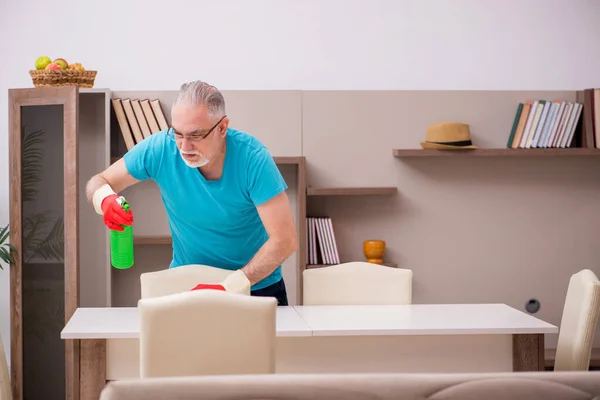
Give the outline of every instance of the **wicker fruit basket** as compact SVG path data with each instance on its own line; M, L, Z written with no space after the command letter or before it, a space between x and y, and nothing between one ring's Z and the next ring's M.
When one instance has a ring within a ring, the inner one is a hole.
M92 88L98 71L84 70L85 71L77 70L66 70L30 70L29 73L35 87L45 87L68 86L72 85L84 88Z

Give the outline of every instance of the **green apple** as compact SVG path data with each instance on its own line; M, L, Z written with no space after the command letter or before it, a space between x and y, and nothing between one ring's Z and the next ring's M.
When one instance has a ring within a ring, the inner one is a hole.
M35 63L35 67L37 70L41 70L45 69L47 65L48 65L53 62L52 61L48 56L42 56L38 58L37 59Z

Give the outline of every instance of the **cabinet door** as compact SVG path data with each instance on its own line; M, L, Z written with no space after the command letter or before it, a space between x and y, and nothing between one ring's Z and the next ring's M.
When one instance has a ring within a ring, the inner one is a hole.
M15 264L10 266L11 377L14 399L78 398L79 352L78 342L61 340L60 331L78 307L78 148L78 87L69 87L18 89L9 90L10 218L10 240L16 250Z

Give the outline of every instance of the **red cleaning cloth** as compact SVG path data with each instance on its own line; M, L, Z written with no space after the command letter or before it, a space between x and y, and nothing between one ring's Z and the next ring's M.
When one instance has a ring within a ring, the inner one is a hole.
M222 285L218 284L199 284L194 287L190 290L198 290L207 289L220 290L225 291L225 289Z

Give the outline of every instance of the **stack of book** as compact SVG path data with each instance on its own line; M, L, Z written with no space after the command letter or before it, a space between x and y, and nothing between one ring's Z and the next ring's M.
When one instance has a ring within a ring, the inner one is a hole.
M575 102L551 100L530 100L524 103L519 103L507 147L512 148L562 148L571 147L576 127L582 111L582 104Z
M518 104L515 117L507 144L507 148L566 148L573 147L596 148L600 147L600 130L598 126L600 122L600 89L585 89L576 93L576 101L538 99L526 101Z
M168 129L168 125L158 99L153 100L145 99L141 100L137 99L126 99L114 98L112 101L114 112L128 151L144 139L157 132Z
M307 261L308 265L331 265L340 263L340 259L336 240L331 218L327 217L307 217Z

